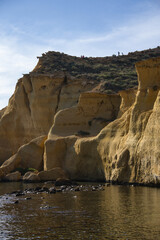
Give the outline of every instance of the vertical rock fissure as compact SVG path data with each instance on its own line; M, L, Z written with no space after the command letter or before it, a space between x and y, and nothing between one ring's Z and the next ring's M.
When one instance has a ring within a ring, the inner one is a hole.
M57 97L57 104L55 108L55 114L56 114L59 107L60 100L61 94L61 93L63 86L67 84L67 77L65 74L64 79L60 86L59 87L59 91Z
M27 108L29 111L29 112L31 116L31 111L29 99L26 91L24 85L22 85L23 87L24 94L24 98Z
M115 120L116 116L116 110L114 105L110 97L110 102L113 110L112 113L112 119Z
M30 78L29 76L28 81L30 85L30 91L33 91L33 87L31 79L31 76Z

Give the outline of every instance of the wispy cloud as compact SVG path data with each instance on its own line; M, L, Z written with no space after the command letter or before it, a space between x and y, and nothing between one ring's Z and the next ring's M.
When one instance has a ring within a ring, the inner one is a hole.
M160 29L159 27L160 17L159 13L152 13L154 14L141 16L142 17L130 21L122 26L114 29L110 32L105 32L102 34L80 34L70 38L53 38L45 39L40 36L33 35L31 36L34 41L23 41L18 34L29 37L25 31L12 26L14 34L10 35L1 30L0 33L0 108L4 107L7 103L9 98L13 92L17 79L21 77L23 72L24 73L30 72L35 66L37 62L36 57L49 50L59 51L78 56L82 55L89 56L105 56L115 54L119 51L125 53L132 51L141 50L154 47L160 45Z
M9 98L13 92L17 81L22 75L22 73L25 73L32 70L34 64L36 64L36 60L35 56L28 55L26 51L22 52L23 51L19 48L19 44L18 39L16 39L13 35L13 39L9 36L3 36L5 35L1 36L0 45L0 108L4 107L7 103Z
M83 54L86 56L105 56L115 54L119 51L126 54L131 51L141 50L154 47L160 45L160 27L159 29L160 15L158 14L148 16L144 16L139 19L135 19L134 21L129 21L124 25L118 28L113 29L111 32L107 32L103 34L99 35L96 34L80 36L68 40L62 39L50 39L48 42L46 39L46 45L50 45L50 49L60 50L72 55L77 55L79 56Z

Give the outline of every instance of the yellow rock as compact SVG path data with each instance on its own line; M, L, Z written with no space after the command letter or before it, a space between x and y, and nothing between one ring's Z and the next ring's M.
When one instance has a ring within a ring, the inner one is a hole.
M65 109L60 111L55 115L53 127L51 129L49 133L49 139L55 136L55 135L62 136L77 135L79 131L88 132L88 135L93 136L97 135L102 128L112 121L115 120L118 114L121 99L119 95L109 95L101 93L91 92L85 92L80 95L79 101L77 106L70 108Z
M18 171L11 173L6 175L4 178L5 181L20 181L21 177L21 173Z
M28 182L39 182L40 180L40 179L37 173L32 172L28 171L28 173L27 171L23 177L23 181Z
M79 180L103 180L123 182L134 182L148 184L160 184L160 123L160 58L153 58L136 64L139 85L137 90L131 90L121 91L119 95L108 95L100 93L88 92L94 87L77 80L73 79L63 73L56 75L46 75L34 74L26 75L18 82L15 93L11 98L8 107L0 112L0 153L1 151L0 161L2 162L8 158L0 168L0 177L4 176L11 171L17 166L23 163L28 166L35 164L32 157L36 158L36 163L44 162L44 170L38 174L40 179L54 179L63 173L72 179ZM45 138L33 143L29 143L33 138L48 134L48 137L44 144ZM22 148L18 149L22 144L26 144Z
M43 162L44 144L45 139L46 141L46 136L42 136L35 139L19 148L18 152L14 155L4 162L0 168L0 178L13 171L14 169L19 168L25 168L23 169L29 168L33 168L40 171L41 170L43 169Z
M7 108L4 108L0 110L0 119L1 119L6 109Z
M160 58L157 58L144 61L136 64L138 75L139 86L136 96L135 91L131 90L121 92L122 100L119 113L118 118L110 123L96 136L92 136L92 130L91 133L91 137L72 137L72 141L67 135L73 134L78 127L86 126L87 124L82 119L81 114L77 111L78 107L70 109L67 109L58 113L55 118L55 122L49 134L48 140L46 142L46 150L45 161L47 162L46 167L49 167L51 163L61 164L72 179L96 180L100 180L104 179L112 181L127 182L152 183L156 184L160 182L160 153L159 149L160 139L159 130L160 112L160 95L159 91L160 87ZM60 141L58 135L62 136L60 142L64 145L63 152L57 155L55 149L56 141ZM87 113L91 114L96 112L96 107L89 109L89 105L85 99L83 105L86 110L86 118L88 117ZM69 115L71 118L71 126L75 125L73 120L75 116L79 116L73 130L73 128L69 126ZM52 157L52 151L56 154L56 158ZM89 128L85 127L81 130L89 130ZM47 147L49 142L51 147ZM93 105L96 105L96 99ZM49 150L49 154L47 154L48 148ZM63 127L63 122L65 123Z
M135 101L135 99L137 91L136 89L127 89L129 90L124 90L119 92L119 93L121 97L121 102L120 109L118 115L118 117L121 117L123 113L127 111L132 105Z
M159 168L160 162L158 144L160 140L159 133L159 128L158 124L159 120L159 93L158 95L160 84L160 58L148 60L136 64L136 66L139 78L139 86L135 101L131 108L124 113L121 118L115 121L102 130L98 137L99 141L98 146L98 150L105 167L106 175L106 179L115 181L149 183L158 183L160 180L160 175Z
M57 179L58 178L67 178L67 175L62 168L56 167L57 168L53 168L47 171L42 171L38 173L38 176L41 181L53 181Z
M81 92L91 90L94 86L94 84L89 84L83 85L80 79L75 79L69 76L65 76L63 72L58 72L54 74L39 74L32 72L33 73L23 75L23 78L19 79L14 92L13 96L10 98L8 106L0 111L0 164L16 153L19 147L29 142L35 138L43 135L47 135L49 130L52 126L55 113L62 109L74 106L77 102Z
M79 100L78 105L74 107L59 111L55 116L53 126L50 131L48 137L47 141L45 142L44 169L48 170L55 167L60 167L64 169L68 174L71 179L82 180L105 180L102 161L97 161L96 152L94 157L90 158L88 151L91 150L87 147L84 153L78 150L78 143L80 138L87 136L96 136L102 128L112 121L117 117L121 100L120 95L110 95L99 93L91 92L81 93ZM88 144L87 139L85 146L89 145Z
M0 168L0 179L1 179L5 176L11 172L19 166L21 160L19 156L17 155L19 154L16 154L14 155L4 162Z

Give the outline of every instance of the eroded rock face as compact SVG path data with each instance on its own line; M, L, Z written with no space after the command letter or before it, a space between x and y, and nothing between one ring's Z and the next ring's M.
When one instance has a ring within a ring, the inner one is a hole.
M30 171L26 172L26 173L23 177L23 181L28 182L39 182L40 180L40 179L37 173L31 172Z
M160 58L156 58L140 62L136 64L139 85L137 90L120 91L120 95L109 95L101 93L87 92L94 88L94 84L84 83L79 80L73 79L63 72L56 75L33 74L26 75L18 82L15 93L11 98L8 107L0 112L0 131L1 137L0 142L1 162L7 159L0 168L0 178L12 171L18 166L36 167L40 170L45 170L36 175L37 179L44 180L53 179L66 176L73 180L82 180L93 181L100 180L104 181L129 182L160 184L160 152L159 148L160 142L160 127L159 123L160 119ZM44 135L48 135L46 142Z
M20 181L21 179L21 173L18 171L11 173L6 175L4 179L6 181L13 181L11 182L16 181Z
M24 169L27 168L33 168L39 171L43 170L43 161L44 147L44 143L47 137L45 136L41 136L37 138L32 140L32 141L27 144L26 144L19 148L18 152L17 153L21 160L19 166L19 167Z
M47 158L47 144L50 144L51 146L48 156L55 151L55 146L58 140L64 145L63 150L63 157L56 153L56 161L54 158L50 158L50 162L54 163L56 162L62 165L64 169L68 172L71 178L76 179L97 179L102 180L103 178L111 181L126 182L151 183L155 184L160 183L160 171L159 148L158 148L160 139L159 130L160 94L159 96L160 82L160 58L139 62L136 66L139 78L139 87L134 101L135 92L132 92L131 96L126 98L126 93L121 95L123 99L120 109L120 117L109 124L95 137L86 137L80 138L73 137L72 140L68 137L60 138L54 136L54 127L50 133L49 138L46 143L46 160ZM55 130L56 136L59 132ZM129 102L133 105L129 106L128 102ZM127 98L127 105L125 103Z
M8 159L1 165L0 170L0 179L1 179L11 172L19 166L21 160L20 155L19 157L17 153L15 154Z
M118 118L122 116L123 114L124 113L132 106L135 101L136 96L137 92L137 89L127 89L129 90L124 90L119 92L119 93L121 97L121 102L120 109L118 114Z
M54 74L39 74L32 72L34 73L27 74L22 78L18 80L14 94L10 99L8 106L0 112L0 157L0 162L1 164L11 156L16 153L19 147L29 142L35 138L43 135L47 135L50 128L52 126L55 113L64 108L71 107L77 103L79 96L81 92L90 90L94 87L94 83L87 83L83 85L81 79L75 79L69 76L63 72L59 72Z
M160 163L159 156L159 151L158 147L160 138L159 135L159 99L160 77L160 58L158 58L138 63L136 66L139 77L139 87L134 104L122 115L122 117L114 121L105 127L96 138L90 142L90 146L97 140L97 144L96 148L98 152L97 157L102 160L104 167L106 180L125 182L154 183L154 184L159 183L160 175L159 167ZM90 158L93 158L92 147L87 147L92 150L90 152L89 150ZM79 147L83 146L83 141L79 141Z
M41 181L54 181L58 178L67 178L67 175L62 168L58 167L54 168L53 168L47 171L43 171L39 172L38 177L39 177Z
M25 169L29 168L33 168L39 171L43 170L43 162L44 144L45 139L46 141L46 136L41 136L35 139L34 139L30 142L29 143L22 146L18 149L17 153L12 156L1 165L0 170L0 178L2 178L7 174L8 174L14 170L14 169L19 168Z
M90 92L80 94L79 102L77 106L63 110L59 111L55 116L54 123L49 133L48 138L45 144L44 165L44 169L47 170L51 169L55 167L59 167L63 168L69 174L70 178L78 180L104 180L103 167L100 162L96 160L96 153L94 159L94 160L89 158L84 161L79 160L78 154L80 154L78 149L76 143L79 139L86 137L96 136L102 128L112 121L117 117L121 100L120 95L109 95L100 93ZM86 148L85 156L88 156L88 148Z
M1 119L6 109L7 108L4 108L0 110L0 119Z
M54 119L54 124L49 133L49 139L55 135L62 136L77 135L81 135L80 131L85 134L90 136L94 136L98 134L102 128L112 121L115 120L118 114L121 100L120 96L117 94L113 95L109 95L101 93L93 92L86 92L81 94L77 106L63 110L59 111L56 115Z

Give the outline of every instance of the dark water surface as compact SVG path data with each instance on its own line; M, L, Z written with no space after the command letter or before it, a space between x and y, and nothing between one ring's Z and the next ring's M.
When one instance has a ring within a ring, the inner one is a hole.
M8 195L4 194L14 190L34 187L37 185L27 185L20 183L0 183L0 239L14 239L18 240L27 239L66 239L93 239L104 240L102 239L137 240L160 240L160 189L156 188L123 186L116 186L104 187L105 191L95 191L71 192L51 194L44 193L34 194L29 194L24 196L16 197L13 195ZM19 201L18 205L13 202L18 199ZM30 196L32 197L29 201L25 198Z

